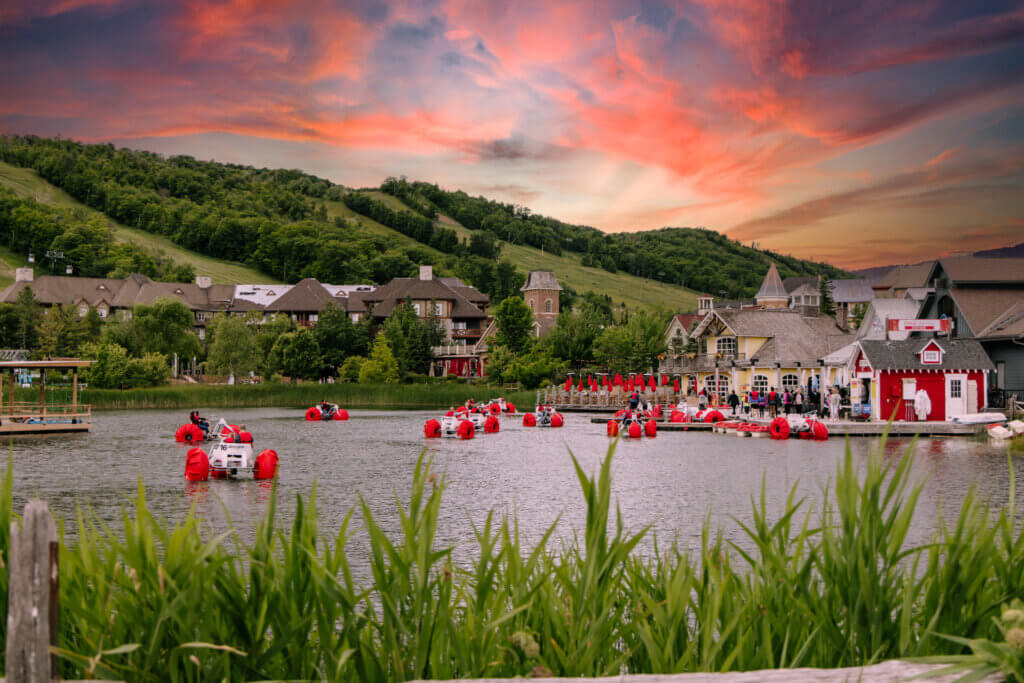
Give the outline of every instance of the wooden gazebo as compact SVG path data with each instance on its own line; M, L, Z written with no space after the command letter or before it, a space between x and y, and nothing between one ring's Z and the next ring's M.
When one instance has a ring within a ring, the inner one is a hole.
M7 434L51 433L88 431L91 426L91 407L78 403L78 370L91 366L92 361L75 359L33 361L0 361L0 435ZM72 371L71 403L48 403L46 396L46 370ZM19 402L15 400L17 371L39 371L39 402Z

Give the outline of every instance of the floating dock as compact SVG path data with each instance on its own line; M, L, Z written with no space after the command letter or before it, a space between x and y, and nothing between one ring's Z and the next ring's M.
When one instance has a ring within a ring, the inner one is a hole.
M924 436L971 436L985 432L986 424L967 424L943 422L895 422L891 424L878 422L861 422L845 421L833 422L823 421L828 429L830 436L853 436L876 437L888 432L888 436L901 437ZM674 423L658 420L658 432L713 431L715 426L711 423ZM595 424L604 424L614 418L606 417L592 417L591 422ZM770 425L770 420L750 419L742 421L765 426ZM734 421L742 419L731 420L727 417L727 421Z

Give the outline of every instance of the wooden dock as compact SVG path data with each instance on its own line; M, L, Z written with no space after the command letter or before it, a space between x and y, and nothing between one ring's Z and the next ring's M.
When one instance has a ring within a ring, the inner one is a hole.
M938 422L895 422L891 424L879 422L860 422L844 421L834 422L824 421L830 436L852 436L875 437L880 436L888 430L888 435L898 437L927 436L933 437L971 436L985 432L985 425ZM672 423L665 420L658 420L658 432L713 431L714 425L710 423ZM612 417L591 417L591 424L606 424ZM771 421L758 419L752 420L743 420L752 424L768 426Z

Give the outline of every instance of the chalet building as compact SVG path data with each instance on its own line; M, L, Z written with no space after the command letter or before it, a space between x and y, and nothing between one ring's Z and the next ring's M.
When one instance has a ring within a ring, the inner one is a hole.
M855 351L848 371L853 379L851 391L855 401L870 401L872 420L886 420L893 416L897 420L918 421L915 403L923 391L931 410L925 416L926 421L948 421L984 409L986 403L988 374L994 366L977 340L911 337L903 340L862 340L855 342Z
M527 281L521 289L524 299L534 316L534 332L537 337L543 337L555 326L560 309L559 300L561 288L553 272L537 270L530 272Z
M989 387L1022 399L1024 395L1024 258L1013 258L961 256L941 259L933 264L930 274L931 291L921 304L919 318L947 318L953 321L950 336L954 339L974 339L981 345L995 366Z
M691 335L698 340L698 354L667 356L660 363L659 372L683 375L687 393L704 388L724 399L730 391L783 389L820 385L828 377L822 377L822 358L853 341L853 335L838 327L832 318L818 315L817 308L811 306L789 307L789 297L774 265L770 269L755 300L758 308L721 308L714 306L708 309Z
M789 298L789 308L795 308L799 306L820 307L820 276L811 276L807 277L795 277L785 278L782 282Z

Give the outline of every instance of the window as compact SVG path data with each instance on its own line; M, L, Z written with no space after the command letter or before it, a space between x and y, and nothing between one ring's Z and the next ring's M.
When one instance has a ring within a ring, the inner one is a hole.
M687 393L692 394L697 391L697 381L696 376L692 375L688 375L686 381Z
M951 379L949 392L950 398L958 399L962 397L962 380L958 379Z
M548 313L552 312L552 300L550 299L546 299L545 302L545 312Z
M786 374L782 376L781 381L782 389L794 392L800 387L799 377L794 374Z
M88 312L88 306L85 304L81 304L78 308L78 313L79 317L84 317Z
M412 304L413 311L414 310L418 316L421 316L423 311L422 310L422 304L418 302L416 302Z
M724 399L729 393L729 376L720 374L718 377L717 387L715 380L715 375L710 375L705 379L704 384L709 394L713 394L717 393L720 399Z
M98 314L100 318L105 318L107 317L108 311L105 307L101 307L97 309Z
M440 317L444 315L444 304L441 302L434 302L433 306L434 310L434 315Z
M939 351L935 350L927 350L923 352L922 363L940 363Z
M312 322L317 322L318 318L318 314L317 313L313 313L309 315L309 321Z
M735 357L737 352L737 341L735 337L720 337L717 341L717 352L724 357Z
M534 301L533 299L529 299L528 302L532 313L533 310L534 312Z
M752 390L756 391L760 394L768 391L769 385L767 376L759 374L752 377Z

